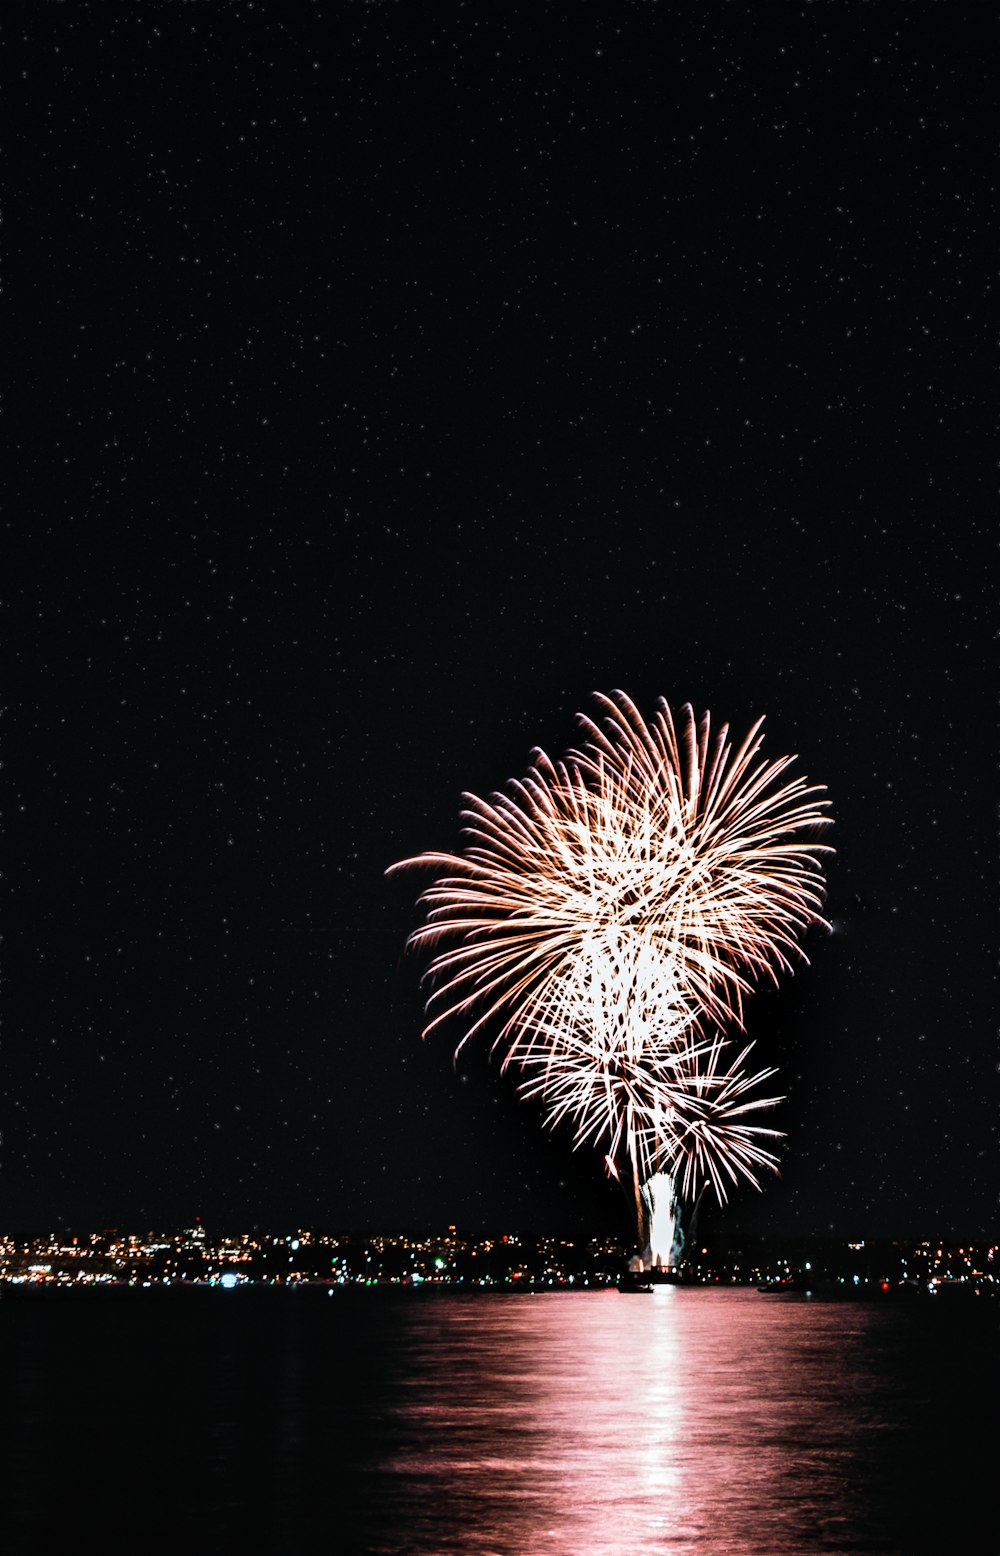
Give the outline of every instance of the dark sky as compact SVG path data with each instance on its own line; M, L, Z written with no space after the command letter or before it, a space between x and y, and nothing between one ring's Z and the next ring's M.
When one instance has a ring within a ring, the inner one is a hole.
M752 1011L759 1056L782 1067L783 1175L708 1224L789 1233L982 1235L996 1229L995 879L992 481L984 359L993 149L975 130L990 108L988 7L856 4L479 6L79 4L12 8L7 45L13 152L8 197L10 643L21 693L8 752L10 873L1 1222L11 1228L295 1225L627 1230L627 1217L595 1158L542 1131L479 1047L453 1069L449 1038L421 1044L420 962L404 953L418 882L382 874L401 855L457 845L459 797L523 773L531 746L563 749L593 690L623 686L643 708L688 700L741 728L766 713L769 754L799 753L803 772L829 786L836 822L828 908L838 932L809 939L811 964Z

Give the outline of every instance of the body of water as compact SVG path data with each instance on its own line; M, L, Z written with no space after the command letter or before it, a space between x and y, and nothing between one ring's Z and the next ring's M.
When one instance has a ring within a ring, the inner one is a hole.
M808 1553L986 1553L1000 1551L996 1496L997 1304L985 1300L843 1303L663 1286L644 1296L607 1292L519 1295L267 1289L20 1293L0 1305L4 1352L4 1524L12 1548L45 1551L96 1533L108 1549L258 1550L308 1546L385 1556L671 1553L675 1556L804 1556Z

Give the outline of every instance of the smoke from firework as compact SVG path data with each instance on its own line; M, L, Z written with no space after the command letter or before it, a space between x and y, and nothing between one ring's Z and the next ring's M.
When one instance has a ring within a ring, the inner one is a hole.
M761 720L737 747L687 705L680 711L680 736L664 701L647 724L623 692L596 695L597 717L580 716L584 742L556 763L536 749L528 774L488 800L465 795L463 853L426 853L391 868L434 867L443 871L421 898L427 916L410 943L430 952L427 1032L451 1017L462 1021L466 1040L488 1025L526 1095L540 1100L550 1123L569 1121L576 1141L601 1147L610 1171L631 1188L642 1242L650 1240L656 1203L669 1204L671 1250L653 1248L649 1258L673 1261L678 1195L689 1202L709 1183L721 1202L741 1176L757 1186L757 1171L777 1164L766 1144L777 1133L747 1119L777 1100L756 1091L775 1071L745 1072L750 1044L737 1053L721 1032L742 1025L743 1002L755 984L790 967L805 927L821 919L823 846L814 837L828 822L824 790L788 773L794 758L761 759Z

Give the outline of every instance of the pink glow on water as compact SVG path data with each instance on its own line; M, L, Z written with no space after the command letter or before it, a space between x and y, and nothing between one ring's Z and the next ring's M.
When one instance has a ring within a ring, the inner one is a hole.
M631 1550L759 1556L879 1549L851 1540L859 1509L852 1477L861 1438L877 1424L866 1404L867 1377L852 1366L852 1340L871 1320L866 1310L769 1301L750 1291L706 1293L661 1286L648 1295L601 1293L450 1302L422 1316L423 1337L410 1385L392 1413L404 1445L382 1469L408 1509L409 1543L371 1546L377 1551L513 1553L564 1552L569 1556L619 1556ZM389 1490L396 1520L404 1512Z

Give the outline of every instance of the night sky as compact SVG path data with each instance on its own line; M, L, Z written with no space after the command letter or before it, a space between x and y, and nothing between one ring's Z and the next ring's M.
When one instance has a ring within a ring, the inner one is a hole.
M811 931L808 966L751 1008L758 1057L781 1066L783 1174L705 1221L718 1229L845 1235L990 1235L997 1221L992 460L983 456L994 395L983 365L991 239L988 7L816 4L675 6L25 4L9 14L7 569L14 735L7 743L9 880L0 1219L5 1229L274 1226L629 1231L625 1206L592 1154L544 1131L480 1044L452 1063L456 1032L422 1044L415 877L384 879L394 859L458 845L461 791L487 792L524 771L532 745L565 749L593 690L623 687L648 714L659 695L745 727L765 713L768 755L792 752L833 800L828 934Z

